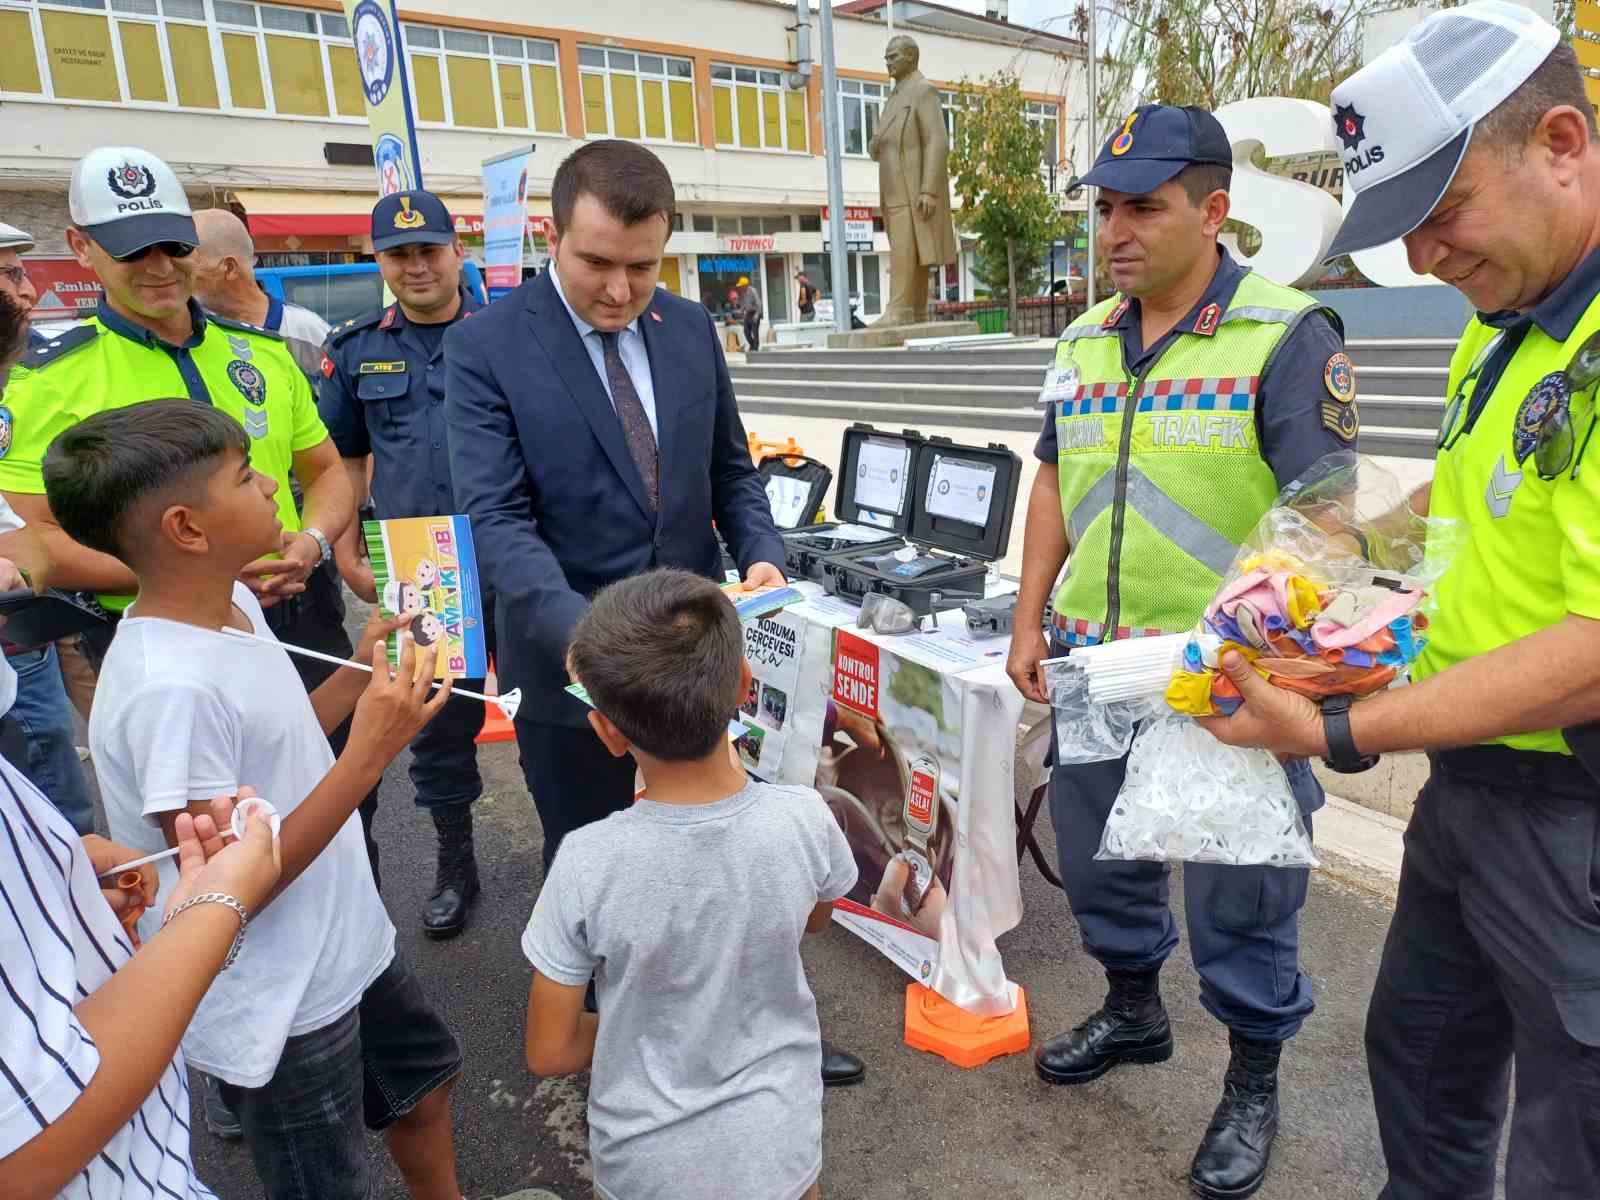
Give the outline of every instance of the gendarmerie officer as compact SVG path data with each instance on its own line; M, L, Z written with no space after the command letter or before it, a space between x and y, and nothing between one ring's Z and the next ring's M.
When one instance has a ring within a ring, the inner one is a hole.
M359 499L366 496L370 466L371 500L380 519L455 514L444 411L445 369L443 343L445 331L480 307L462 284L463 249L445 204L430 192L408 191L382 198L372 211L372 244L380 270L396 302L334 329L326 344L318 405ZM434 939L452 937L464 927L480 886L473 845L471 805L483 791L474 742L483 720L483 706L464 699L451 701L414 742L410 772L417 804L429 811L439 836L435 890L423 910L423 932ZM376 602L373 575L355 528L338 546L338 562L348 585L368 602ZM462 687L480 691L482 681L462 681ZM484 596L484 613L492 613L492 600Z
M1359 429L1353 375L1337 317L1310 298L1239 266L1216 240L1230 207L1231 145L1216 118L1202 109L1147 105L1129 113L1081 182L1097 188L1099 247L1119 292L1072 323L1061 336L1045 396L1052 402L1036 452L1040 462L1027 516L1022 582L1008 670L1024 694L1047 703L1040 663L1052 651L1041 631L1044 606L1064 561L1069 568L1049 614L1055 654L1080 645L1191 629L1216 591L1236 551L1284 486L1324 455L1348 447ZM1261 1185L1277 1126L1279 1050L1313 1010L1312 984L1298 968L1298 915L1307 895L1307 869L1189 863L1184 872L1187 925L1204 1007L1229 1029L1231 1056L1220 1103L1191 1165L1190 1186L1203 1197L1247 1197ZM1086 948L1108 973L1108 999L1084 1023L1038 1047L1035 1069L1052 1084L1087 1084L1120 1063L1161 1063L1174 1052L1171 1027L1159 993L1159 972L1178 941L1165 863L1095 860L1106 821L1124 780L1126 760L1054 767L1050 795L1062 876ZM1307 818L1324 800L1307 763L1290 763L1289 782Z

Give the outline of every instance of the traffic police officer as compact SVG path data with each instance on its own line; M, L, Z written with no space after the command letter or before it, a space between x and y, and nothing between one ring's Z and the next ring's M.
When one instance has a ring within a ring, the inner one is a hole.
M406 191L380 199L372 213L372 244L382 275L397 301L333 330L324 352L319 407L359 497L365 494L370 463L372 500L381 519L454 514L455 510L444 424L444 331L480 307L461 283L463 249L445 204L427 191ZM423 931L432 938L452 937L464 927L480 886L473 846L471 805L482 792L474 739L484 720L481 704L453 699L415 740L410 770L417 804L430 812L439 837L435 891L423 910ZM352 589L370 602L377 601L372 572L353 529L339 547L340 567ZM463 681L462 687L481 691L481 681ZM493 610L485 596L484 613Z
M52 559L52 585L97 592L105 608L119 614L134 598L136 579L122 562L71 541L51 518L39 468L45 450L58 433L91 413L153 399L185 396L234 414L251 436L252 466L279 481L278 504L285 531L282 555L249 565L240 578L256 592L281 635L289 629L297 606L285 602L301 593L315 565L332 558L332 540L345 532L354 515L351 492L304 376L277 337L251 326L206 315L193 300L190 257L198 238L182 185L165 162L136 147L106 147L92 151L77 163L70 183L68 243L81 264L94 271L105 291L93 317L29 353L14 369L0 413L0 488L20 516L40 532ZM296 512L288 487L291 468L305 489L304 514Z
M353 497L305 376L275 334L204 313L194 300L191 255L199 240L185 192L167 163L134 147L104 147L89 152L75 166L69 187L68 244L81 265L93 270L105 291L93 317L30 352L13 370L0 411L0 493L45 542L53 587L96 592L104 608L117 616L132 602L138 583L121 561L76 543L55 523L45 496L40 462L56 435L94 412L178 396L214 406L237 418L250 435L252 467L278 481L277 504L285 533L282 554L250 564L240 575L262 603L269 624L282 640L345 658L354 651L347 635L308 588L327 575L314 569L332 558L332 543L354 519ZM206 1125L223 1137L239 1137L238 1117L223 1103L215 1078L206 1077L204 1103ZM303 488L304 508L298 511L291 495L291 471Z
M1311 299L1240 267L1216 241L1229 209L1232 151L1221 125L1202 109L1147 105L1130 112L1080 182L1098 188L1099 247L1120 292L1072 323L1061 336L1043 396L1051 405L1035 454L1041 461L1029 504L1021 588L1008 670L1025 695L1048 703L1040 663L1051 651L1042 629L1044 604L1065 560L1069 566L1051 614L1053 649L1190 629L1216 590L1236 550L1283 487L1324 454L1349 447L1358 430L1354 380L1337 317ZM1205 1008L1229 1028L1232 1053L1221 1102L1192 1163L1191 1185L1203 1197L1245 1197L1260 1187L1276 1128L1278 1052L1313 1009L1311 984L1297 968L1297 914L1307 895L1307 870L1190 863L1184 873L1188 928ZM1087 950L1105 966L1110 987L1103 1007L1074 1029L1044 1043L1034 1055L1037 1072L1052 1084L1088 1083L1119 1063L1154 1063L1169 1059L1174 1044L1158 985L1159 970L1178 941L1164 863L1095 860L1105 822L1124 779L1125 760L1054 768L1050 796L1063 880ZM1307 816L1323 797L1306 763L1289 766L1290 784Z
M1411 685L1360 701L1346 714L1328 713L1232 664L1245 703L1233 717L1205 722L1223 741L1348 760L1406 748L1430 751L1430 771L1408 826L1397 902L1367 1020L1366 1049L1388 1173L1386 1200L1491 1198L1513 1062L1517 1092L1505 1169L1508 1200L1600 1196L1600 763L1580 764L1600 714L1600 463L1594 437L1600 358L1600 139L1576 54L1553 27L1520 6L1490 0L1434 13L1332 93L1335 122L1357 197L1330 253L1349 253L1403 238L1412 269L1453 284L1476 308L1453 358L1428 513L1460 523L1468 535L1435 586L1436 611Z

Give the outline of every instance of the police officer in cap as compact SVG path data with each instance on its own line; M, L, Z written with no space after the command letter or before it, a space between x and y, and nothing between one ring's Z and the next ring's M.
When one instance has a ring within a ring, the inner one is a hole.
M1388 1173L1386 1200L1485 1200L1494 1194L1497 1156L1514 1065L1516 1095L1505 1171L1508 1200L1600 1196L1600 764L1581 765L1600 714L1600 463L1594 434L1600 366L1600 135L1577 57L1555 28L1520 5L1486 0L1434 13L1333 92L1334 120L1356 199L1329 253L1340 254L1403 239L1412 269L1452 284L1475 308L1450 366L1432 490L1412 503L1465 527L1466 538L1434 588L1438 606L1410 686L1383 692L1340 712L1267 685L1238 662L1229 670L1246 701L1233 717L1205 721L1221 740L1353 764L1385 751L1428 750L1431 769L1407 830L1398 898L1369 1011L1365 1044Z
M1008 671L1026 697L1048 703L1040 661L1071 647L1191 629L1216 591L1235 551L1282 488L1323 455L1350 447L1358 430L1354 380L1337 317L1312 299L1241 267L1217 241L1228 212L1233 153L1220 123L1205 110L1146 104L1127 115L1080 182L1097 188L1098 247L1119 292L1072 323L1061 335L1043 396L1051 405L1035 452L1040 462L1027 514L1022 580ZM1312 984L1297 968L1297 915L1307 896L1308 870L1191 863L1184 870L1187 922L1204 1007L1229 1029L1231 1053L1220 1104L1193 1160L1190 1185L1203 1198L1252 1195L1264 1177L1278 1118L1277 1077L1280 1049L1313 1010ZM1082 1023L1037 1048L1035 1069L1048 1083L1085 1084L1120 1064L1168 1060L1175 1044L1157 983L1162 964L1178 943L1165 863L1095 860L1105 823L1126 774L1124 760L1054 767L1049 794L1062 878L1086 948L1107 970L1105 1004ZM1324 799L1307 763L1295 760L1285 768L1301 809L1309 815ZM1068 569L1047 620L1045 606L1064 561Z
M372 210L372 244L382 275L396 302L334 329L326 344L318 405L359 499L366 496L371 467L371 500L380 519L455 514L444 414L445 367L442 342L447 329L480 306L462 284L463 248L443 201L419 189L383 197ZM471 805L482 792L474 739L483 722L482 705L464 699L452 700L415 740L410 770L417 804L430 812L438 834L438 862L434 892L423 910L423 933L434 938L451 938L463 929L480 886L473 845ZM350 588L369 602L377 602L372 570L355 527L338 545L339 566ZM480 691L482 681L462 681L464 687ZM493 604L484 597L485 615Z

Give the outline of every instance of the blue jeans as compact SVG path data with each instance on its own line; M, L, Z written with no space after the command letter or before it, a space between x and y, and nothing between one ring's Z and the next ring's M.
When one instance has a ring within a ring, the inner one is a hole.
M54 644L8 656L8 660L18 676L17 695L10 714L22 726L27 742L27 763L18 765L33 784L54 804L80 835L93 832L94 822L93 805L84 768L76 753L75 714L66 693Z

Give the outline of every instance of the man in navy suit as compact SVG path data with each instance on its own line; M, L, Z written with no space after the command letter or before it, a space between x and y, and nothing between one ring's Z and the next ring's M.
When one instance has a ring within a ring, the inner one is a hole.
M705 308L656 287L676 200L669 174L655 154L632 142L610 140L587 143L562 162L552 185L551 268L446 334L446 406L451 470L458 507L472 518L485 588L495 596L499 679L525 695L515 724L523 769L543 826L546 871L564 834L630 804L636 764L612 756L588 726L585 706L566 694L565 656L573 629L599 587L657 566L674 566L720 579L720 557L713 521L749 584L782 584L784 551L760 477L753 466L715 327ZM824 1045L823 1074L827 1082L852 1083L861 1077L861 1063Z

